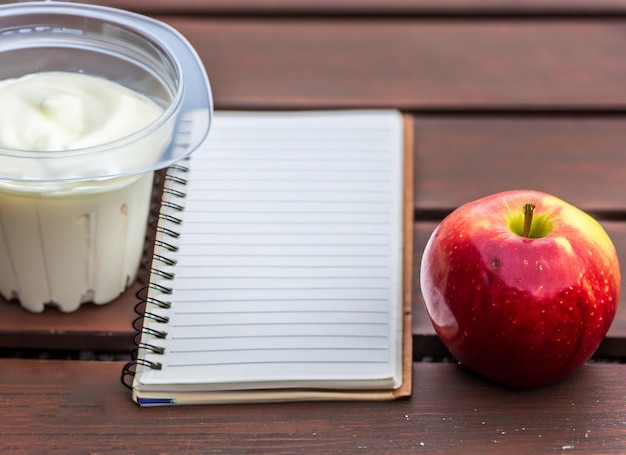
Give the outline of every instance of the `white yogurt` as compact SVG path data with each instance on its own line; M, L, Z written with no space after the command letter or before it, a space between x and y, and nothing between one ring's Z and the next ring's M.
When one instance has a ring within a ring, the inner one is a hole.
M47 72L27 75L19 78L0 81L0 146L17 150L46 151L74 150L104 144L136 132L158 118L163 109L147 98L114 82L97 77L78 73L60 72Z
M106 303L116 298L135 278L141 258L150 203L153 173L89 182L54 181L58 167L51 159L37 169L38 175L48 172L49 181L32 182L0 179L0 293L6 299L18 298L23 308L40 313L48 303L65 312L75 311L84 302ZM133 134L158 119L163 109L153 101L116 83L92 76L66 72L35 73L18 79L0 81L0 148L41 152L71 151L104 144ZM162 135L151 141L130 142L124 150L130 160L151 160L161 152L164 139ZM0 166L25 166L17 172L27 174L31 171L24 160L14 161L0 156ZM82 165L91 166L90 158L83 158ZM41 160L34 159L28 166L38 166Z

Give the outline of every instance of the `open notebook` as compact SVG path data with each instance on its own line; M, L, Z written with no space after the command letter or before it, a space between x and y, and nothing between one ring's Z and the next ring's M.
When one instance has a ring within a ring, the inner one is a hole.
M411 350L412 162L412 129L400 112L384 110L308 112L216 112L207 142L185 161L167 171L137 359L133 368L133 399L141 405L308 400L382 400L411 395Z

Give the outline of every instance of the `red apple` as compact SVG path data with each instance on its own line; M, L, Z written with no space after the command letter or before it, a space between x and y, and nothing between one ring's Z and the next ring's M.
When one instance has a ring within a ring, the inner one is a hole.
M615 249L608 235L598 222L579 209L553 196L535 191L517 190L492 195L463 205L447 216L433 232L425 249L421 265L421 288L427 310L438 335L454 357L461 363L478 373L498 382L520 388L539 386L554 382L571 373L591 357L605 336L615 316L620 290L620 270Z

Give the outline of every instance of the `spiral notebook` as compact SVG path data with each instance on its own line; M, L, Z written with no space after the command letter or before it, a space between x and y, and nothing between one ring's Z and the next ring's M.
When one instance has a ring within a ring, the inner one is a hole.
M396 111L382 110L308 112L216 112L207 141L190 158L167 170L157 229L150 281L141 311L137 356L125 369L122 376L132 375L132 398L141 406L309 400L389 400L411 394L411 360L412 150L410 120Z

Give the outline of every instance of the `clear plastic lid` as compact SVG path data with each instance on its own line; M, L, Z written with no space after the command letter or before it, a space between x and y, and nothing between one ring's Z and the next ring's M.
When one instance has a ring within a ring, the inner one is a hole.
M65 151L33 151L0 147L0 179L18 182L72 182L102 180L148 172L169 166L187 156L202 143L209 131L213 109L211 89L203 64L189 42L176 30L163 23L141 15L109 7L63 2L31 2L0 5L0 59L11 64L0 65L0 80L46 71L67 71L98 76L118 83L148 97L163 107L163 115L142 129L127 136L100 145Z

